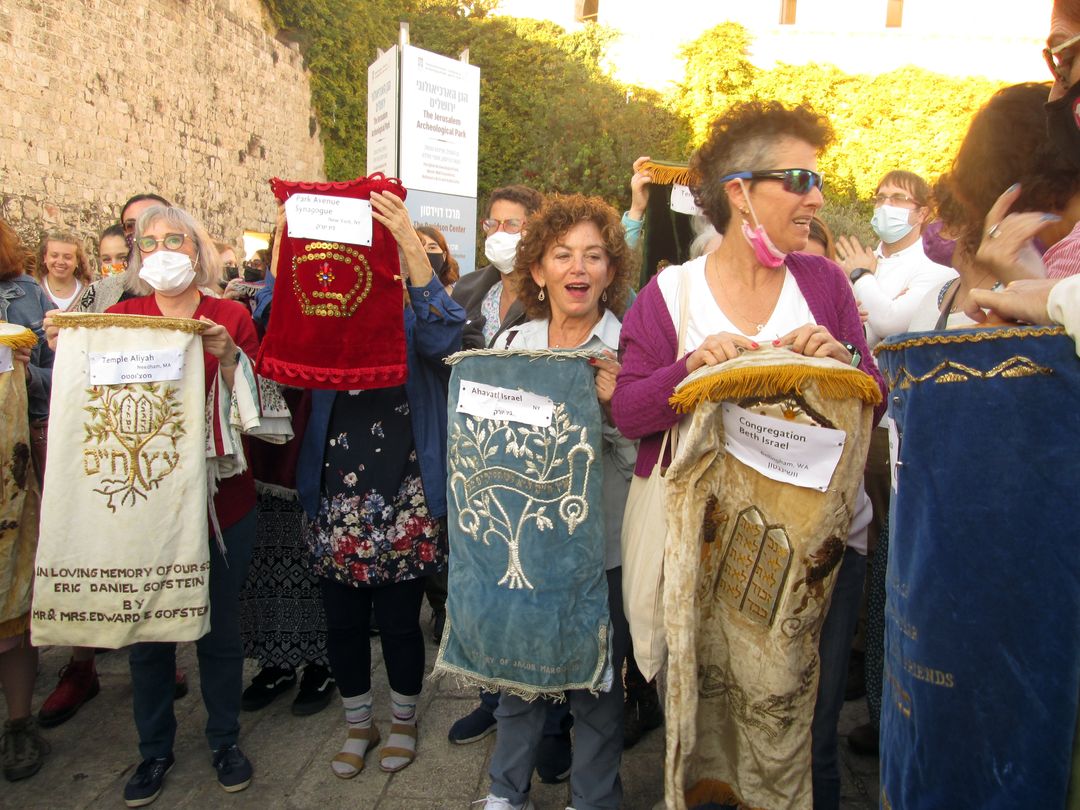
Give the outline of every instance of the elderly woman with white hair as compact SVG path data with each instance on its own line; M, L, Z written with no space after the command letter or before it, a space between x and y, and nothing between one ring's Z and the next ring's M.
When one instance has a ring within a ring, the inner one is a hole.
M223 382L231 388L243 354L253 359L258 351L257 333L247 308L237 302L205 296L200 289L215 283L220 275L220 256L206 230L190 214L177 207L153 206L137 219L133 251L126 272L126 286L138 296L114 304L107 312L195 319L210 324L202 336L207 389L220 372ZM239 594L248 569L255 532L255 487L250 471L221 480L213 502L228 560L210 537L210 586L211 631L196 642L202 694L207 713L206 733L219 783L228 792L240 791L249 785L254 770L237 745L242 688L243 649L239 623ZM161 791L165 775L174 763L173 748L176 727L173 703L176 643L138 643L131 648L130 663L134 694L134 712L142 761L126 785L123 796L129 808L150 804Z

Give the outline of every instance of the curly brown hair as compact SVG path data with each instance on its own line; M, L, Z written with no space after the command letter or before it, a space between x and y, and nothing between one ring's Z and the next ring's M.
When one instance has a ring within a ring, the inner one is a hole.
M29 252L24 248L17 233L4 219L0 218L0 281L5 281L23 274L27 271L30 260Z
M84 284L90 284L92 280L92 273L82 239L71 230L51 229L43 233L39 244L34 267L34 276L39 282L47 276L48 272L44 262L45 256L49 242L56 242L75 246L76 261L75 278Z
M937 212L947 229L973 256L982 240L985 217L999 196L1013 183L1020 183L1022 193L1011 210L1059 213L1066 209L1071 198L1080 191L1080 173L1054 145L1047 135L1044 106L1050 87L1048 83L1024 83L1006 87L996 92L974 115L950 169L936 182Z
M690 167L703 179L694 191L695 201L719 233L725 233L732 213L722 178L736 172L768 169L772 152L783 138L793 138L809 144L821 152L834 138L832 126L826 118L803 104L789 109L776 101L749 101L734 105L725 113L712 121L707 139L691 158Z
M452 255L444 236L438 228L431 226L420 226L415 229L417 233L428 237L438 244L443 253L445 260L441 271L437 274L441 283L445 286L456 283L460 277L459 265Z
M541 319L551 317L550 302L539 298L540 288L532 277L531 269L540 265L548 249L577 224L591 222L599 229L610 266L614 269L613 281L607 288L607 301L599 300L598 305L600 313L609 308L620 319L625 312L632 280L636 274L636 256L625 243L625 233L619 213L601 198L574 194L548 196L538 212L530 217L520 242L511 279L528 318Z

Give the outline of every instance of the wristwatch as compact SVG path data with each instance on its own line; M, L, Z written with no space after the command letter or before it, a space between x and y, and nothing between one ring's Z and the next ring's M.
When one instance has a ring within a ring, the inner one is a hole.
M232 368L238 365L241 355L241 350L237 349L232 359L232 363L226 363L222 361L218 361L221 368Z
M848 278L851 279L851 283L853 284L863 278L864 275L873 275L875 272L867 267L857 267L848 274Z
M869 274L873 275L873 271L868 268L861 267L855 269L849 274L849 278L852 284L856 283L862 276Z
M857 367L860 365L862 357L861 353L855 345L849 342L841 344L848 350L852 357L850 364L853 367Z

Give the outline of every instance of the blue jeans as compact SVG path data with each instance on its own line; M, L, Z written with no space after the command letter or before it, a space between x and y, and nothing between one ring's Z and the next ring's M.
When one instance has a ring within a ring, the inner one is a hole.
M594 696L584 689L566 692L566 702L574 718L574 740L570 781L572 806L578 810L617 810L622 804L622 786L619 773L623 744L623 693L621 671L629 646L629 628L622 608L621 567L607 571L613 642L614 681L612 690ZM495 714L498 724L496 743L490 766L491 793L515 804L522 804L527 800L539 742L545 730L545 720L550 714L544 701L527 702L513 695L503 694Z
M253 508L246 516L223 532L228 559L223 558L214 540L210 539L210 572L209 589L211 624L210 631L196 642L202 697L208 714L206 736L211 750L238 742L239 717L243 679L243 650L239 621L239 594L246 578L255 536L256 512ZM167 757L172 751L177 725L173 709L176 663L176 644L171 642L144 642L131 646L129 659L133 688L134 718L139 737L139 751L143 759Z
M844 701L849 655L857 621L866 570L866 557L849 547L845 552L833 591L832 598L819 638L820 676L812 726L812 774L814 810L839 810L841 782L838 759L838 720Z

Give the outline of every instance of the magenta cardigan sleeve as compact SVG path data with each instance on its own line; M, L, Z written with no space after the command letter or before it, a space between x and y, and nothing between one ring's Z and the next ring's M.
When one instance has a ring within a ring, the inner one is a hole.
M677 334L655 277L639 294L624 318L620 343L621 366L611 404L614 423L626 438L638 439L664 431L683 418L667 404L676 386L687 374L685 358L676 358Z
M886 408L887 389L866 342L865 331L851 287L842 269L833 262L822 257L800 254L791 254L788 258L788 264L817 323L826 327L836 340L854 345L861 354L859 368L873 378L882 394L882 402L874 408L874 425L878 423Z

